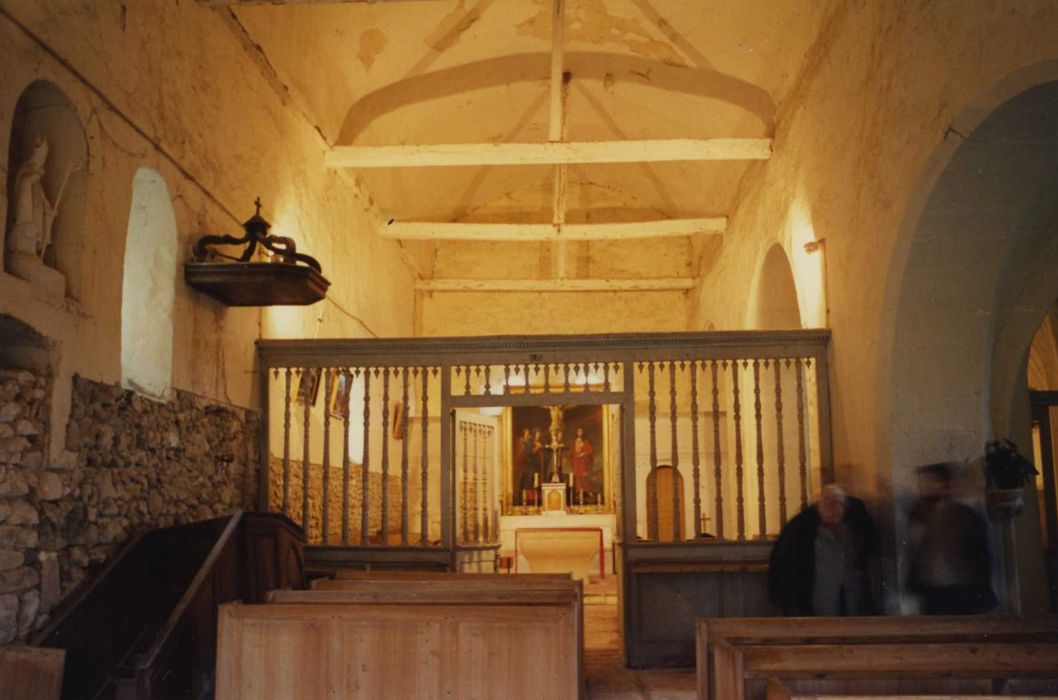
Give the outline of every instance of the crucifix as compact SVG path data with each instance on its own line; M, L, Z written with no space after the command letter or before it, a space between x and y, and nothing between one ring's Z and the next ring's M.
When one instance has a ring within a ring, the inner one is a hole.
M557 483L561 481L561 454L564 447L563 441L563 428L565 405L545 406L550 411L551 421L549 427L550 443L544 447L551 452L551 461L548 480L552 483Z

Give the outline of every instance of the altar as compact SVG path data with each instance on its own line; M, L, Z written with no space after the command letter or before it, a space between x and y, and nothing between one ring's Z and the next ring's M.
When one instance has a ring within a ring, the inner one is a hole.
M513 557L515 571L519 573L570 573L577 579L599 579L611 577L614 573L613 550L613 536L615 519L613 514L504 515L500 517L501 555Z

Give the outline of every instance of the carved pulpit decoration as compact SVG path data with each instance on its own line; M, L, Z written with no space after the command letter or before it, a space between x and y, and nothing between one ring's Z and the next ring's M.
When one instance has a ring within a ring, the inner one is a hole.
M245 235L241 237L222 235L209 235L201 237L194 247L192 260L185 263L185 281L191 286L230 306L308 305L324 299L330 282L322 276L322 267L312 256L297 252L295 243L291 238L269 234L270 224L260 215L261 203L259 198L255 201L256 213L243 224ZM239 257L228 256L213 247L225 245L246 246ZM259 244L270 255L271 261L252 261Z

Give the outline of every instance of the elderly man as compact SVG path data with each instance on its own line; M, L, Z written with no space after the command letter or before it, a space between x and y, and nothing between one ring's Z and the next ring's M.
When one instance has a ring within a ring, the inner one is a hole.
M869 559L878 549L877 531L862 501L847 495L839 485L831 484L824 488L818 503L805 509L784 526L770 556L768 578L769 599L787 616L827 616L872 614L874 610L868 573Z

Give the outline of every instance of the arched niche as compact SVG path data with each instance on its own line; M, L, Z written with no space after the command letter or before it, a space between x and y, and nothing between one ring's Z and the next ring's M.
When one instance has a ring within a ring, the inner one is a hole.
M783 247L779 244L774 244L767 251L758 270L750 302L748 323L750 328L761 330L782 330L797 329L802 327L797 291L791 266Z
M907 260L894 266L889 283L897 291L890 337L883 344L879 390L888 392L889 427L879 461L889 464L888 482L898 504L915 493L915 465L981 456L987 440L1008 436L1023 445L1029 444L1026 368L1032 337L1058 294L1058 148L1058 77L1052 70L1050 79L1025 86L1023 75L1011 78L1022 83L1018 91L999 86L988 95L1003 94L1004 99L968 110L969 126L958 120L952 131L960 136L952 148L953 135L939 150L950 149L940 170L925 177L905 231ZM1013 608L1038 609L1042 565L1032 497L1026 497L1027 511L1014 525L1016 536L1006 536L1007 588ZM967 494L982 494L981 474L970 470L963 484ZM897 543L904 537L905 519L896 514L893 531ZM902 554L897 547L897 565L903 568Z
M168 189L162 175L148 168L140 168L135 175L126 241L122 290L121 339L122 386L159 399L165 396L171 384L173 348L173 308L177 275L177 255L178 231Z
M0 314L0 368L25 370L44 371L49 369L51 344L45 337L23 321L8 315Z
M54 210L54 219L50 226L50 244L43 252L43 264L61 273L65 280L65 296L79 300L82 290L82 261L84 257L84 215L87 189L88 151L86 135L72 102L58 87L48 81L35 81L26 88L17 101L13 117L8 153L8 211L5 229L5 269L16 276L27 277L13 269L9 253L14 225L19 209L20 171L25 178L25 166L33 157L41 139L46 142L47 152L40 181L46 201ZM33 206L39 207L43 204L38 201Z

